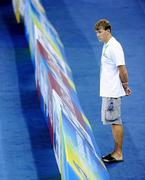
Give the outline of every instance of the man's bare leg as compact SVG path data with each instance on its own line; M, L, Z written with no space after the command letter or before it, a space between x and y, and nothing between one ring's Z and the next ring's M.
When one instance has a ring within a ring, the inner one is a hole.
M113 154L112 152L112 157L114 157L116 159L122 160L123 158L122 148L123 142L123 135L124 133L123 126L119 124L113 124L112 127L112 133L114 138L115 148Z

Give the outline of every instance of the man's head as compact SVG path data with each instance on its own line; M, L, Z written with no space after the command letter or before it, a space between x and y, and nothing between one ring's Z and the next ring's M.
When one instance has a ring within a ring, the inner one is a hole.
M108 42L112 35L111 34L111 26L108 20L104 19L102 19L98 21L95 25L95 29L97 36L99 40L99 41L104 42L106 42L104 43Z

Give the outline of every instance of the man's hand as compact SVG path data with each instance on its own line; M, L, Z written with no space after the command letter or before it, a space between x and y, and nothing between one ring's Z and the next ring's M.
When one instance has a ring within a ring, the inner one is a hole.
M122 85L125 91L126 95L127 96L131 95L132 91L128 86L128 82L124 83L122 83Z
M128 86L127 89L125 89L126 96L128 96L132 94L132 91Z

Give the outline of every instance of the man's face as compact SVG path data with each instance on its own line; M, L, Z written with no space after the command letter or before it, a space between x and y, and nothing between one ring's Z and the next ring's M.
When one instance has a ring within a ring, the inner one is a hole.
M106 42L107 39L108 31L103 29L104 28L100 28L100 29L96 31L96 33L97 37L100 42Z

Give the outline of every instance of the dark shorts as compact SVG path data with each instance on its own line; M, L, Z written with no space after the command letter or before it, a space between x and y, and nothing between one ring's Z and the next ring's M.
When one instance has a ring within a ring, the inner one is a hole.
M121 99L120 97L118 98L103 97L102 100L102 109L101 116L103 124L122 124L121 115Z

